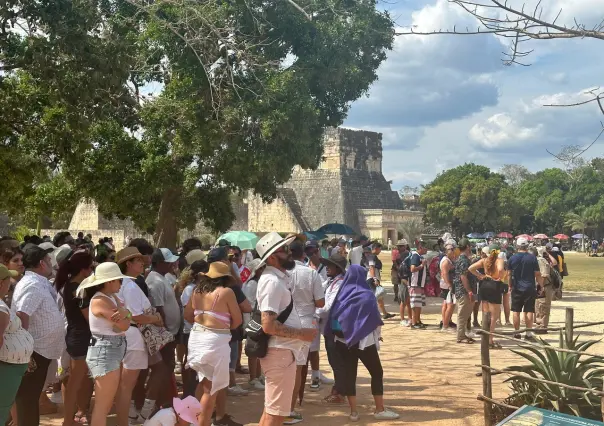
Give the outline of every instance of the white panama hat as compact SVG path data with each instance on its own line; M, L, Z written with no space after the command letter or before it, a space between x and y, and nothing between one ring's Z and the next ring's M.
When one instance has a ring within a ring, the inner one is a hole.
M287 238L283 238L276 232L272 232L267 234L258 241L256 245L256 250L260 258L260 266L266 263L266 260L276 251L283 246L287 245L293 241L297 237L291 236Z
M111 262L104 262L97 266L94 273L80 283L76 291L76 297L80 298L84 298L84 290L87 288L93 287L110 281L128 278L133 279L135 278L123 275L117 263Z

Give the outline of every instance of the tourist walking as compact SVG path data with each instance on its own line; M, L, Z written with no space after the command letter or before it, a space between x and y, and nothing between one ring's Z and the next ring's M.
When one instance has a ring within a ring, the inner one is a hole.
M302 323L297 311L293 309L292 286L290 278L286 271L291 270L295 267L288 245L294 238L283 239L277 232L272 232L260 239L256 245L256 249L262 263L268 265L259 280L257 294L258 308L261 312L263 331L272 337L269 338L267 355L261 359L261 365L265 375L265 405L263 414L259 426L273 426L282 425L286 417L290 415L292 398L295 385L296 369L296 360L303 355L304 347L314 339L317 333L317 327L302 328ZM282 322L277 321L277 317L286 309L291 310L286 320Z
M89 344L92 337L88 320L89 313L90 299L76 297L76 290L83 280L91 275L93 271L93 258L91 254L84 250L74 252L60 263L55 280L55 287L63 302L65 316L67 321L66 335L65 339L67 352L70 358L69 369L69 377L64 392L63 425L68 426L72 425L83 416L89 417L87 410L76 416L77 410L77 401L91 400L93 389L93 383L89 377L86 359Z
M10 270L4 265L0 265L0 375L2 382L0 389L0 425L4 425L7 419L23 377L27 369L30 358L33 352L34 342L32 336L22 327L20 317L4 302L4 298L8 292L11 280L19 277L19 271Z
M474 303L474 296L468 275L468 271L471 264L470 256L473 255L469 239L464 238L459 241L458 246L460 253L455 263L455 270L454 281L455 295L458 306L457 337L457 343L474 343L474 340L468 334L468 321L471 317Z
M374 414L375 420L393 420L399 418L398 414L385 408L384 404L383 371L379 355L380 330L383 323L377 308L375 295L368 286L363 268L352 264L348 269L330 311L329 319L326 326L326 335L336 339L336 354L341 357L344 370L343 381L343 395L347 397L350 409L350 420L357 422L360 417L357 406L356 393L356 384L358 363L359 359L367 369L371 377L371 392L374 398L376 408Z
M17 284L13 297L12 308L20 318L23 328L29 331L34 340L32 359L36 367L23 376L16 398L17 412L20 426L38 426L40 422L39 417L39 399L45 383L49 366L52 360L58 360L61 356L65 347L65 323L57 304L57 292L47 278L52 275L52 264L49 254L50 250L45 250L33 244L27 244L24 248L23 263L26 270L24 276Z
M536 257L532 254L528 253L529 241L522 237L517 239L516 243L517 247L517 253L512 256L508 262L509 276L509 284L512 291L511 296L511 309L513 313L513 321L515 330L519 330L521 321L520 315L524 311L524 318L526 327L531 329L533 325L536 298L537 294L537 283L543 285L538 262ZM534 338L531 331L526 332L526 339L530 340ZM521 334L517 333L513 337L521 339Z
M82 281L77 290L76 295L83 299L90 299L88 319L92 336L86 357L86 362L95 383L95 402L92 414L91 425L104 426L118 391L121 374L121 365L126 353L126 341L125 332L130 326L131 313L125 308L117 296L123 279L128 278L121 273L118 264L111 262L105 262L97 267L94 274Z
M229 369L231 330L236 328L242 324L241 312L234 293L231 286L237 285L228 265L222 262L212 262L206 275L201 275L191 297L185 307L185 319L193 325L191 331L188 343L188 350L186 368L191 368L197 372L199 382L196 392L196 396L201 402L200 426L210 426L216 399L217 392L227 388L229 384Z

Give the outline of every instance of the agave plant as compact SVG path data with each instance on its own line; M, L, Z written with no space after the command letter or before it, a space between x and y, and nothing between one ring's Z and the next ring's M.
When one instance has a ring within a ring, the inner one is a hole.
M527 351L511 350L515 353L529 361L528 365L508 367L508 371L522 372L536 378L541 378L546 380L589 389L602 390L604 371L604 359L587 355L559 352L549 348L542 349L524 345L521 347ZM600 397L590 392L578 391L533 381L523 377L515 375L506 380L511 386L512 392L506 400L511 405L520 406L524 404L559 412L596 420L601 420ZM561 348L583 351L587 350L600 341L592 340L579 343L578 337L571 341L567 340L564 334L561 330L559 342ZM549 343L541 339L541 344L552 347Z

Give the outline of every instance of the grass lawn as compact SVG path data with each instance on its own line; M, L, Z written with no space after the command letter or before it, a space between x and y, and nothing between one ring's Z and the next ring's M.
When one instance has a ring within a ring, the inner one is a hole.
M602 277L604 269L604 257L593 258L589 257L583 253L565 253L565 259L568 266L569 276L564 278L564 290L569 291L587 291L604 292L604 277ZM391 257L389 252L384 252L380 257L383 263L383 270L382 274L384 280L389 280L390 270L392 264Z

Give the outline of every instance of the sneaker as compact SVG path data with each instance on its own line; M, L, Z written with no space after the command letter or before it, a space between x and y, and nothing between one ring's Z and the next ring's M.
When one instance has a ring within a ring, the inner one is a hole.
M130 420L136 420L138 417L139 413L135 406L134 401L130 401L129 413L128 415Z
M312 380L309 388L313 391L318 391L320 388L321 380L318 378L312 379Z
M442 333L446 333L450 332L450 328L442 328L438 331Z
M257 377L256 379L250 380L248 383L251 388L258 390L264 390L265 388L265 387L260 381Z
M374 414L374 418L377 420L394 420L400 418L399 414L396 413L388 409L385 409L384 411L377 413Z
M329 385L333 385L335 382L335 380L327 377L320 373L320 381L322 384Z
M449 324L449 328L457 328L457 324L452 321L450 321Z
M346 398L340 395L335 395L333 394L328 396L323 399L323 402L330 405L345 405L348 403L347 402Z
M496 321L496 326L501 327L502 325L501 321L499 320Z
M442 329L443 327L443 321L440 321L439 325L439 329Z
M217 420L216 419L212 421L212 426L244 426L244 425L233 420L231 416L227 414L222 418L223 419Z
M418 324L422 329L426 329L428 327L420 321Z
M259 376L258 379L264 386L265 384L265 377L263 374Z
M175 367L174 372L176 374L181 374L182 372L182 364L179 362L177 362Z
M472 332L467 332L466 335L466 337L473 339L476 339L477 337L476 333Z
M395 315L390 313L387 313L383 315L383 319L385 320L395 317Z
M360 416L358 412L352 412L349 416L350 421L355 422L359 421L360 420Z
M506 328L510 328L513 327L513 324L509 322L506 322L505 325Z
M525 341L536 342L538 341L536 337L533 334L529 335L528 332L524 339Z
M416 324L411 326L411 329L416 330L422 330L425 328L418 324Z
M285 420L283 424L286 425L292 425L300 423L304 420L301 414L297 412L294 411L290 413L290 414Z
M244 396L248 395L249 392L238 385L234 385L236 386L230 387L228 388L227 392L229 396Z
M63 401L62 394L59 390L59 392L56 392L52 393L49 399L52 403L57 404L63 404Z
M522 335L518 333L519 334L515 334L514 333L513 338L517 339L521 339L522 337Z
M400 325L404 327L408 327L410 326L410 322L407 320L402 320L401 322L400 320Z

